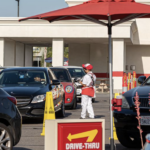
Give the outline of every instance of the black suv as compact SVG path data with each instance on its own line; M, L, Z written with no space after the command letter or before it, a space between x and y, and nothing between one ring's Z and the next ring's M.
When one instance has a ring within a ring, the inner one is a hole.
M139 131L137 128L138 124L138 122L136 118L137 114L135 108L135 103L134 105L135 99L134 99L136 92L138 92L139 98L140 103L141 101L140 107L141 125L143 131L142 136L143 134L143 138L145 141L145 135L149 133L150 133L150 106L149 102L150 98L149 99L150 87L150 77L146 78L145 76L141 76L138 80L138 83L141 84L141 85L124 93L122 98L123 102L122 107L122 111L120 112L115 111L114 114L114 118L117 136L118 136L118 139L122 145L128 148L139 148L141 147L141 143Z
M45 106L46 92L51 91L52 91L53 95L54 104L55 110L60 117L64 117L65 116L64 103L64 90L62 86L53 73L49 68L35 67L24 67L20 68L14 68L4 69L0 74L0 87L3 89L12 96L14 96L17 100L17 106L19 110L23 117L43 118L44 110Z
M0 149L3 150L7 149L12 150L12 147L18 143L20 139L21 135L21 129L22 119L20 114L16 106L17 101L16 100L15 98L11 96L7 93L4 90L0 89Z

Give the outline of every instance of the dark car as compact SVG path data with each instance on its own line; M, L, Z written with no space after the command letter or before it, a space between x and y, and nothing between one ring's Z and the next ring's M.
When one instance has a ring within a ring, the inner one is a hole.
M65 106L70 108L72 109L76 109L77 105L76 90L74 82L72 80L69 72L66 68L62 67L51 67L51 69L59 81L60 81L64 88L65 94Z
M46 92L51 91L52 91L53 95L55 111L58 114L62 117L66 116L65 115L64 104L64 91L62 86L53 73L49 68L31 67L26 67L22 68L14 68L4 69L0 74L0 87L2 88L8 93L12 96L16 97L17 101L17 106L23 117L28 117L43 118L45 103Z
M139 131L137 127L138 126L138 122L136 118L137 114L135 108L135 99L134 99L136 92L137 92L139 96L140 106L141 125L143 131L142 136L143 134L143 138L145 141L145 135L149 133L150 133L150 103L149 105L150 99L150 77L146 78L145 76L140 76L142 77L139 77L138 81L141 85L124 93L122 98L123 102L122 107L122 111L120 112L115 111L114 114L114 118L117 136L118 136L118 140L119 140L121 144L128 148L139 148L141 147L141 143Z
M20 113L17 108L16 106L17 100L13 97L11 96L2 89L0 89L0 150L4 150L7 149L12 150L12 147L16 145L20 140L21 134L21 129L22 119Z

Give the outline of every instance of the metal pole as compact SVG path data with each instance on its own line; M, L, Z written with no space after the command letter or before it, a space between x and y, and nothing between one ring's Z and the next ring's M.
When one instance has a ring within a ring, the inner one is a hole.
M111 150L114 150L114 144L113 129L113 118L112 103L111 103L113 96L113 88L112 73L112 39L111 37L112 31L111 16L109 16L108 19L108 28L109 42L109 75L110 89L110 121L111 131L111 135L110 144Z
M44 67L46 67L46 62L45 61L47 54L47 47L45 47L44 54Z
M19 16L19 6L20 0L16 0L18 3L18 18Z

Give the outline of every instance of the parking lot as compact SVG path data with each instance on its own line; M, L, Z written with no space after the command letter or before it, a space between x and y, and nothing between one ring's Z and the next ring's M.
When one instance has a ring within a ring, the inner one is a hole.
M40 134L42 131L42 120L33 120L29 119L31 120L25 120L23 121L22 130L22 136L20 141L18 145L13 148L13 150L43 150L44 148L44 137L40 136ZM109 142L110 128L109 109L109 95L107 94L97 94L96 102L93 105L95 113L96 118L104 118L106 122L105 131L106 135L105 140L105 144L106 150L109 150ZM81 106L79 102L76 110L66 110L66 117L63 119L78 119L80 118ZM117 149L118 150L129 150L121 145L118 141L115 141Z

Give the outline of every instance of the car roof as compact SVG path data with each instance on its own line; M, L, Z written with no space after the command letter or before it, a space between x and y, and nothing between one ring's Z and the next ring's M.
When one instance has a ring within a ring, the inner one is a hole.
M8 71L13 71L26 70L39 70L43 71L47 70L47 68L41 67L16 67L12 68L7 68L3 70L3 72Z
M83 68L80 66L59 66L55 67L50 67L53 68L66 68L64 69L73 68Z
M67 68L61 67L50 67L50 69L62 69L67 70Z

